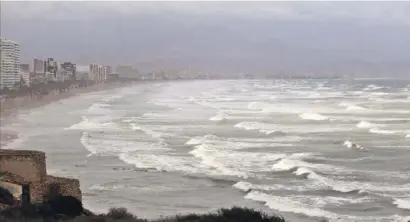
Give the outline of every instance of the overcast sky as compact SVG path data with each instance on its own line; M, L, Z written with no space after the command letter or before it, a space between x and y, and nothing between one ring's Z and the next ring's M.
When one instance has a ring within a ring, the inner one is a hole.
M130 64L143 67L160 66L168 66L181 67L189 65L205 69L232 71L279 72L347 72L351 71L372 73L395 69L394 73L401 75L406 72L410 74L410 2L215 2L1 2L1 36L17 41L21 44L22 60L26 62L35 57L40 58L53 57L60 60L86 64L92 62L110 64Z

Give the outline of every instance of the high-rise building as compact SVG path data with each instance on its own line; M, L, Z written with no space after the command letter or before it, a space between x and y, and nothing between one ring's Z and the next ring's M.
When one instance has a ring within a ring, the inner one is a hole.
M74 64L70 62L65 62L60 65L61 66L60 73L64 78L64 80L74 80L76 79L75 74L76 76L76 64Z
M34 73L45 73L44 61L39 59L34 59Z
M13 88L15 83L20 81L20 48L19 44L13 41L2 38L0 40L0 61L1 59L0 66L0 86L3 87Z

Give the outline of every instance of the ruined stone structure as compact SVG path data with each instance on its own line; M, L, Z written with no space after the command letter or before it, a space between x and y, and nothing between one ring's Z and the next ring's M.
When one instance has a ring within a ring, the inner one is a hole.
M46 157L44 152L23 150L0 150L0 186L10 191L16 199L21 201L22 188L25 184L29 186L30 194L30 198L32 202L40 202L47 199L46 196L51 186L58 186L60 195L73 196L81 201L82 198L79 181L76 179L72 179L47 175L46 168Z

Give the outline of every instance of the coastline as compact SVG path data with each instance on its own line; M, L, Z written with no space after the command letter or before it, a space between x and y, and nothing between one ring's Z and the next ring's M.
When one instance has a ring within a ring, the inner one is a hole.
M19 138L18 132L11 131L9 130L5 130L2 128L8 120L17 116L19 112L23 110L27 110L47 105L65 99L82 94L124 87L132 83L112 82L114 83L103 83L97 84L84 88L73 88L69 91L60 93L56 95L47 95L40 99L30 98L29 96L16 98L15 100L9 103L1 102L0 109L0 150L12 143Z

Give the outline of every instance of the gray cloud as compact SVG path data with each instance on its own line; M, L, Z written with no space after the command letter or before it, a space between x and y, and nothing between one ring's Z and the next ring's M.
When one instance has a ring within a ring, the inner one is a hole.
M6 19L30 19L35 18L50 19L75 20L92 19L104 17L138 17L155 14L175 13L190 16L229 16L238 18L257 19L298 20L355 20L359 22L393 23L410 24L410 2L125 2L117 1L115 2L2 2L2 12Z
M410 69L410 3L404 2L391 3L386 2L205 2L2 2L1 34L20 43L23 61L28 61L35 57L41 58L52 56L59 60L75 62L85 64L92 62L111 64L132 64L140 67L144 65L149 69L153 67L166 66L186 67L190 65L206 69L241 71L272 72L282 71L291 72L311 72L334 73L354 72L372 75L387 73L408 73Z

